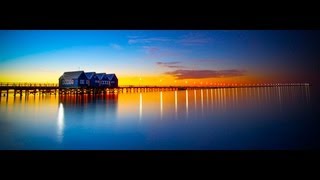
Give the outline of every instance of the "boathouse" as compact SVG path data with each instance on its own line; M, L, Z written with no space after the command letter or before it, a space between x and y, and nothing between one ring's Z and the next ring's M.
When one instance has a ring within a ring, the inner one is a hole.
M69 72L64 72L64 73L59 79L59 88L81 88L88 87L87 81L88 79L84 72L85 71L71 71Z
M96 76L98 77L99 81L99 87L109 87L109 80L107 76L106 77L106 73L97 73Z
M85 74L88 80L87 81L88 87L90 87L94 88L99 87L99 79L96 74L95 72L85 72Z
M109 87L116 88L118 87L118 79L115 74L106 74L106 75L108 79L108 83Z

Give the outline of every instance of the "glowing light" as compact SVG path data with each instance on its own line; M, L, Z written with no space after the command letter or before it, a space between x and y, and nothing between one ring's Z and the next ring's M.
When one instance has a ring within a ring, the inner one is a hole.
M211 104L213 108L213 92L211 88Z
M142 116L142 93L140 93L140 98L139 111L139 119L141 122Z
M163 112L163 104L162 91L160 93L160 116L162 120Z
M177 91L175 91L175 114L177 118Z
M203 90L201 88L201 104L202 114L203 112Z
M63 105L64 104L60 103L58 111L57 126L57 133L58 141L61 142L62 142L63 137L64 121L64 110Z
M209 96L208 89L206 90L207 102L207 108L208 106L209 100Z
M194 90L194 99L195 111L197 109L196 102L196 90Z
M188 119L188 90L186 90L186 116Z

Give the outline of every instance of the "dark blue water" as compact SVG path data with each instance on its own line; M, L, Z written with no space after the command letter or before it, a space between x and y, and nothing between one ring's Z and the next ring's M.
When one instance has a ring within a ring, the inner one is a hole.
M124 93L93 96L88 95L80 96L69 96L39 95L1 97L0 112L0 149L86 149L147 150L151 149L162 150L172 149L183 150L221 150L302 149L319 149L319 123L317 117L316 102L313 97L318 93L310 86L302 86L300 87L275 87L251 88L214 89L136 93Z

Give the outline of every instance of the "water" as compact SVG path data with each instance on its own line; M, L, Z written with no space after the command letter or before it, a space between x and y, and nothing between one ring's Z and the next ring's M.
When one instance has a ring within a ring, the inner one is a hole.
M38 95L1 97L0 116L0 149L99 149L134 150L138 149L147 150L151 149L162 150L170 149L207 150L244 150L267 149L319 149L319 124L315 116L316 111L314 104L312 87L306 86L291 87L235 88L153 92L111 94L95 96L86 95L82 96L72 96Z

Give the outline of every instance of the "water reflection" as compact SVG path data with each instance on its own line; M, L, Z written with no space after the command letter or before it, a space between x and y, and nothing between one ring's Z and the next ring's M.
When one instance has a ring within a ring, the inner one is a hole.
M300 87L272 87L250 88L226 88L179 91L125 93L98 95L70 95L54 96L40 95L21 98L12 96L0 99L0 127L8 131L0 131L0 148L12 147L3 143L20 140L23 147L40 147L44 149L52 147L62 149L66 147L106 149L148 149L167 148L198 149L205 148L209 149L234 147L239 148L255 147L264 143L277 144L281 145L291 142L289 138L296 137L298 133L302 133L301 127L309 130L311 126L302 126L298 121L302 119L304 123L311 111L310 90L308 86ZM287 140L281 142L277 141L286 135ZM2 138L11 136L13 140ZM292 140L293 145L297 145L294 139ZM290 122L282 121L290 118ZM296 120L293 124L283 124L289 123ZM278 137L271 140L272 137ZM37 146L32 143L38 143Z
M236 89L232 88L232 107L235 107L235 90Z
M163 113L163 103L162 90L160 93L160 118L162 121Z
M63 140L63 136L64 122L64 110L63 105L61 102L59 105L58 111L57 126L57 132L58 142L60 142L60 144Z
M281 94L280 87L277 88L279 101L280 107L279 105L281 111L282 107L282 101Z
M196 90L194 90L194 102L195 110L197 110L197 99Z
M188 90L186 90L186 117L188 118L189 111L188 108Z
M177 107L178 109L177 102L177 91L175 91L175 117L177 120Z
M223 88L223 93L224 107L222 108L226 109L227 107L226 93L226 88Z
M141 122L142 116L142 94L140 91L140 95L139 108L139 119Z
M305 85L305 89L306 101L308 105L310 101L310 91L309 86Z
M208 93L209 90L207 88L207 109L209 106L209 91Z
M203 106L203 90L201 88L201 107L202 115L204 111Z
M88 121L90 120L94 121L105 120L109 121L112 120L116 120L118 107L118 93L109 93L111 94L97 95L87 95L89 94L81 95L69 95L59 96L59 104L63 104L65 120L79 121L84 120Z
M213 109L213 90L211 88L210 92L211 90L211 106Z

